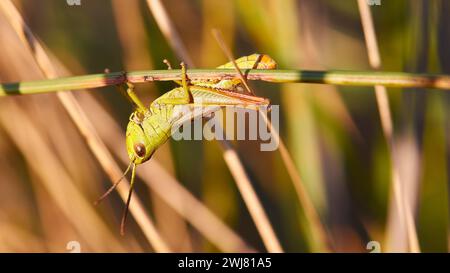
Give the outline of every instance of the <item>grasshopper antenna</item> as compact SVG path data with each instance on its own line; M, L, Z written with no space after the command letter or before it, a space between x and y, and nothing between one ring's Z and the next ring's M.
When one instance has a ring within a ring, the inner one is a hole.
M105 199L120 183L127 174L129 172L130 168L133 163L131 161L127 168L123 174L120 178L120 179L115 182L107 191L94 202L94 205L97 205Z
M127 199L126 205L124 209L121 221L120 229L120 233L123 237L125 233L125 223L128 215L129 207L130 202L133 191L134 182L135 180L135 176L136 164L130 163L130 166L133 165L132 170L131 178L130 187Z

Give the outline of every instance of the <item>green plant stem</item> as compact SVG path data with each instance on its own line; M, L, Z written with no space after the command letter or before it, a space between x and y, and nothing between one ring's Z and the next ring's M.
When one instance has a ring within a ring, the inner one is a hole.
M410 73L388 72L356 71L317 71L295 70L245 70L243 71L249 80L260 80L272 82L311 83L341 85L366 86L383 85L387 87L421 88L450 89L450 75L428 74L416 74ZM32 94L61 91L95 88L121 84L127 81L134 83L139 83L157 81L172 81L181 79L181 70L147 70L149 71L122 72L118 72L59 78L47 80L42 80L25 82L7 83L1 84L0 89L0 96ZM239 76L235 70L225 69L190 69L188 72L189 79L223 79L236 78Z

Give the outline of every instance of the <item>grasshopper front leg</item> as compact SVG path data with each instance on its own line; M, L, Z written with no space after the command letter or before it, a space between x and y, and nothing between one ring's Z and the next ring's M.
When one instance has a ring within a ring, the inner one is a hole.
M138 112L143 112L147 111L147 109L144 105L142 101L138 98L134 90L134 86L132 83L128 82L124 83L119 87L123 92L131 101L135 106Z

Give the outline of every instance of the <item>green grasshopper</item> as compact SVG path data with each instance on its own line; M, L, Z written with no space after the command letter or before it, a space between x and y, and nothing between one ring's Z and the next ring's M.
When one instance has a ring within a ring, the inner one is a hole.
M136 166L149 160L156 150L168 140L174 130L185 122L191 120L200 114L204 116L212 112L218 111L221 107L232 106L257 109L262 106L268 107L270 101L265 98L239 93L243 88L241 79L215 80L202 80L188 81L185 64L181 63L182 73L182 82L176 81L181 87L175 88L156 99L147 108L135 94L133 85L129 83L126 84L127 89L126 93L136 107L135 111L130 116L126 132L126 146L130 162L122 177L109 188L107 192L100 197L96 203L102 200L113 191L131 168L131 179L129 191L121 222L121 234L124 235L124 227L134 186ZM276 63L272 58L264 54L254 54L237 59L236 63L239 69L276 69ZM200 113L192 115L193 107L202 106ZM234 68L233 64L230 62L216 68ZM167 63L170 70L170 64Z

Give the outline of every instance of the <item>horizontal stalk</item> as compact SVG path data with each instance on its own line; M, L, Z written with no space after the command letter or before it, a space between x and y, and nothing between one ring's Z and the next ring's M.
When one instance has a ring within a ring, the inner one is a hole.
M383 85L387 87L420 88L450 89L450 75L428 74L420 74L393 72L351 71L318 71L296 70L242 70L249 80L260 80L272 82L287 83L310 83L340 85L361 86L366 86ZM118 72L99 74L95 74L25 82L7 83L0 84L0 96L32 94L71 90L95 88L121 84L127 81L134 83L140 83L156 81L172 81L181 79L181 70L146 70L148 71L122 72ZM188 78L192 80L203 79L223 79L238 78L239 76L235 70L229 69L190 69L188 72Z

